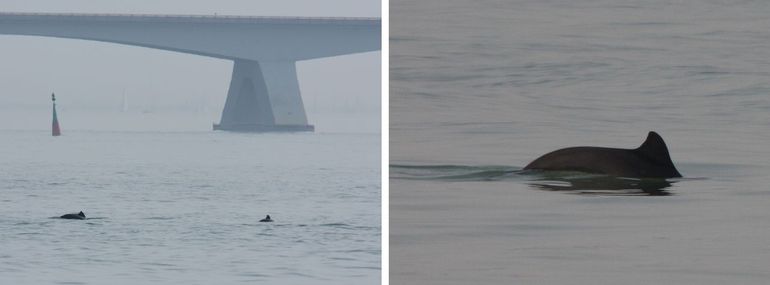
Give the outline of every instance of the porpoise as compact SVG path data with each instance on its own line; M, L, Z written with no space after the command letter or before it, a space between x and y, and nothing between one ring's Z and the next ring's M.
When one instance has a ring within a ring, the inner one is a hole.
M669 178L682 176L675 167L671 159L666 145L662 138L655 131L650 131L644 143L636 149L626 149L599 147L585 146L564 148L543 155L525 166L523 170L542 170L575 171L604 174L621 177L644 178Z

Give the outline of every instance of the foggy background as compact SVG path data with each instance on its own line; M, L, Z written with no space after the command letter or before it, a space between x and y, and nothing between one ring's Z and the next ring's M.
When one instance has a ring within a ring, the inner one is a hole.
M187 54L132 46L81 40L28 36L0 35L0 130L46 130L50 128L50 92L56 92L59 117L64 134L67 130L202 131L211 130L211 124L220 120L232 71L232 61ZM301 92L310 124L315 125L318 132L355 132L378 133L380 128L380 63L381 51L297 62L297 67ZM325 1L256 1L238 0L216 1L149 1L58 1L0 0L0 12L84 13L204 15L344 17L380 17L380 2L371 0Z

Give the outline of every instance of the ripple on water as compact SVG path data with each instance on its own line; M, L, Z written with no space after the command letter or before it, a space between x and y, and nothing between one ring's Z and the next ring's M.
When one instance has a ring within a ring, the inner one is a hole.
M154 217L148 217L143 219L150 220L173 220L178 218L172 217L156 216Z

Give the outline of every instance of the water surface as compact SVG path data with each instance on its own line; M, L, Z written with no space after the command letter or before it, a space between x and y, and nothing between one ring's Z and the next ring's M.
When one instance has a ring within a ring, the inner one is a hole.
M770 156L765 143L770 140L770 61L770 38L766 18L770 4L760 1L719 2L623 1L510 1L494 0L406 1L391 1L391 97L390 132L391 176L391 281L395 284L598 284L762 284L770 277L764 267L769 260L770 191L766 185ZM683 178L650 183L572 173L547 176L517 172L528 163L548 151L571 146L638 147L651 129L662 135Z
M168 132L92 131L65 129L62 137L51 137L48 131L0 130L0 284L104 284L107 279L109 284L248 284L261 283L284 284L372 284L380 280L380 203L379 136L368 134L305 133L297 134L244 134L221 132ZM68 220L49 218L83 210L87 220ZM276 222L258 223L268 213Z

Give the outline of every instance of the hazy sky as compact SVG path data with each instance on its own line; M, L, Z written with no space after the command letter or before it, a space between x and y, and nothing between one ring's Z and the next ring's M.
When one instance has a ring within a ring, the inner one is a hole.
M50 117L40 115L50 113L50 93L56 91L63 128L80 129L100 129L114 124L130 130L174 129L176 122L185 122L181 129L205 129L220 118L231 74L232 62L225 60L124 45L69 39L7 35L0 35L0 129L44 129L50 125ZM380 51L298 62L300 87L310 122L320 131L351 131L377 132L380 127ZM158 1L145 0L123 1L88 0L0 0L0 12L128 13L147 14L204 14L266 16L380 17L381 3L375 0L303 0L264 1L232 0L218 1L184 0ZM122 112L124 92L127 99L128 112Z

